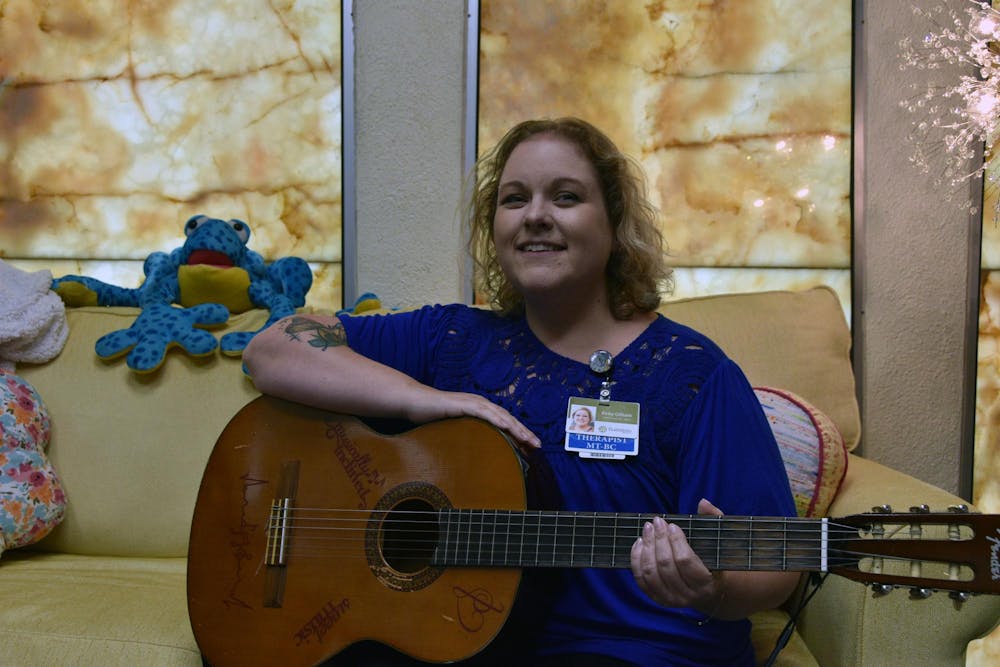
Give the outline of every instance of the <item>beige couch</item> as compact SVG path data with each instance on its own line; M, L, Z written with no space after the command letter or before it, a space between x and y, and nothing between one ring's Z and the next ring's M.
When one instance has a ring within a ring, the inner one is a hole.
M45 365L18 369L45 399L54 423L49 454L70 498L65 520L50 536L32 548L5 552L0 560L0 665L201 665L200 657L188 620L185 593L186 552L190 522L203 467L216 438L232 415L257 394L241 372L239 360L215 356L197 360L175 351L158 372L144 377L128 370L122 361L107 363L98 360L92 347L100 335L129 325L137 313L134 309L82 308L69 310L70 338L60 357ZM712 336L743 366L754 384L785 388L804 397L834 420L850 445L856 444L860 432L849 358L849 333L833 292L819 289L800 293L779 292L695 299L664 306L665 313ZM801 617L800 630L778 665L960 665L968 642L988 631L1000 616L1000 596L979 596L957 608L945 594L914 602L902 590L878 599L864 585L832 576ZM935 488L852 454L847 476L830 512L837 516L868 510L885 502L902 509L924 502L938 509L961 501ZM754 617L760 657L767 654L783 622L781 610ZM225 330L250 330L263 323L263 311L234 315Z

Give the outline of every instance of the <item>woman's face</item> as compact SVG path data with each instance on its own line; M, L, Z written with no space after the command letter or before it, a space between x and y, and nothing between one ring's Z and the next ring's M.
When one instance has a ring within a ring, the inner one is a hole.
M572 142L552 134L540 134L523 141L512 152L502 172L498 189L498 202L493 224L493 237L500 265L511 284L523 295L527 304L536 296L560 296L567 299L604 299L606 292L605 270L613 246L612 231L596 170Z
M590 425L591 421L589 410L584 409L579 409L573 413L574 426L578 428L584 428Z

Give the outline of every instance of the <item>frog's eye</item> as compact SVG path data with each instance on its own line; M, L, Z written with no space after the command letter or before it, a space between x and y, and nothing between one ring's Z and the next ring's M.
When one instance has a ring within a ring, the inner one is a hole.
M211 219L204 215L198 215L190 218L186 223L184 227L184 232L186 237L189 237L192 233L206 222Z
M246 222L236 219L229 219L227 222L242 240L244 244L248 242L250 235L250 229Z

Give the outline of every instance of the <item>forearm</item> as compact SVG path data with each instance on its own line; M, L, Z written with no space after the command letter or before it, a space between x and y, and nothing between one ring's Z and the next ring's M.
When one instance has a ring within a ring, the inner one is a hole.
M718 590L720 595L713 601L697 608L709 618L716 618L722 620L732 620L744 618L755 612L778 607L790 596L799 581L800 575L796 572L748 572L726 571L720 578Z
M408 376L356 353L348 347L343 327L336 316L304 316L296 315L282 320L254 337L244 353L244 363L257 388L263 393L328 410L363 416L408 417L409 406L419 403L422 393L434 391Z

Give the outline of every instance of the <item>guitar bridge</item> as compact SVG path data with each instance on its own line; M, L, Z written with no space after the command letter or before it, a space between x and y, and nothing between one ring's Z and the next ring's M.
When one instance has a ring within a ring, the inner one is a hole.
M298 485L300 465L298 460L282 462L277 484L277 497L272 500L267 527L267 538L265 560L264 607L282 607L286 576L286 568L290 547L293 524L293 506Z
M290 529L290 513L292 498L285 497L273 499L268 524L267 547L265 562L267 566L284 566L286 562L288 540Z

